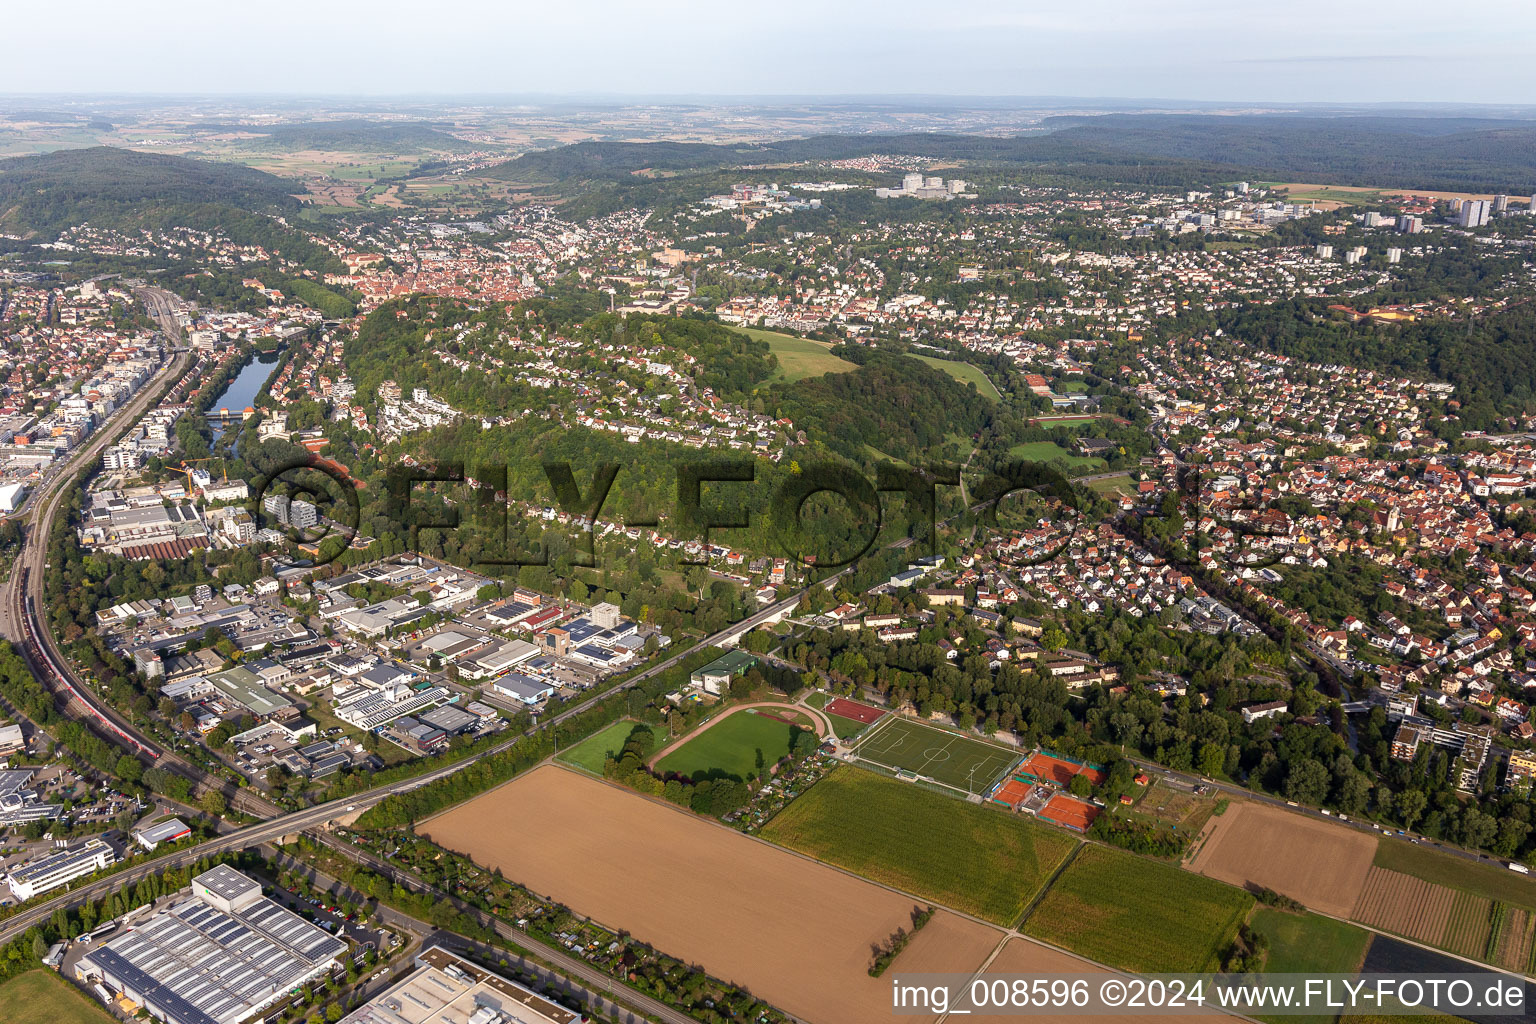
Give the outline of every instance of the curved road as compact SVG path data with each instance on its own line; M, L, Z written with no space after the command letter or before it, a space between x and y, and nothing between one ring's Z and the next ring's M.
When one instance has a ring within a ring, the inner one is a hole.
M821 739L834 735L831 725L821 712L806 705L786 701L760 701L736 705L725 710L723 714L711 718L670 743L651 757L647 764L653 768L664 758L683 745L736 713L754 709L769 708L804 714L812 720L815 734Z
M625 690L681 662L694 648L690 648L650 667L613 688L595 694L547 718L528 731L478 753L414 777L247 826L85 884L0 921L0 945L11 940L32 925L50 916L57 907L71 906L87 898L98 899L149 874L163 871L165 867L191 863L204 855L254 847L283 836L297 834L370 807L392 795L405 793L459 771L462 767L503 751L524 736L566 720L598 701ZM715 645L797 605L808 587L705 639L700 646ZM813 586L832 587L846 569Z

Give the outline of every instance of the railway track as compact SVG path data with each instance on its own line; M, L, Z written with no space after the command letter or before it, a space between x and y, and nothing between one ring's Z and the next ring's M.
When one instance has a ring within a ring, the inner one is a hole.
M43 575L51 528L58 508L71 487L79 485L77 477L99 457L100 452L157 400L191 366L187 353L176 355L140 393L119 410L32 498L23 546L0 601L0 628L16 646L36 678L54 695L56 707L65 715L82 723L100 738L125 749L144 762L185 778L195 791L219 790L235 808L265 819L283 813L281 808L247 789L240 788L157 746L97 695L69 666L55 644L40 606L44 601ZM162 296L145 297L169 338L177 330Z

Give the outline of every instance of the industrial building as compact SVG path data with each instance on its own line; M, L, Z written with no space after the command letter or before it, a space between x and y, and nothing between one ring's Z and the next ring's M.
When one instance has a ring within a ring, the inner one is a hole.
M347 949L346 944L263 896L259 882L221 864L192 879L192 896L157 912L76 962L75 975L81 982L99 984L167 1024L237 1024L256 1016L293 990L330 970Z
M435 946L421 952L415 959L417 970L343 1019L342 1024L584 1024L586 1018L581 1014L554 1004L537 994L442 947Z
M160 844L178 841L191 835L190 827L178 818L173 817L168 820L136 829L132 833L134 840L149 851L154 851Z
M106 868L118 859L111 845L98 838L93 838L78 846L56 850L11 871L7 882L19 902L25 900Z
M27 823L32 821L58 818L62 812L62 805L44 802L37 791L31 787L31 780L37 770L30 768L0 770L0 828Z

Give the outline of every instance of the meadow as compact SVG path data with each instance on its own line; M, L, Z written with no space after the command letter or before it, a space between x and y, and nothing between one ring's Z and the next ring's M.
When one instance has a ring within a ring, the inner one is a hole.
M1079 841L1073 837L1000 810L962 801L934 791L849 766L839 767L784 809L758 833L760 837L877 881L1004 925L1014 922Z
M19 975L0 985L0 1024L115 1024L115 1019L100 1006L49 970L39 968Z
M1352 973L1358 970L1364 959L1371 933L1354 925L1313 913L1292 913L1268 907L1258 907L1250 920L1250 927L1269 939L1270 947L1264 970L1273 973Z
M1104 469L1108 464L1102 459L1075 454L1049 441L1040 441L1015 445L1009 449L1009 454L1012 458L1044 463L1063 462L1070 468L1085 467L1095 469Z
M995 386L980 368L971 363L923 355L914 355L914 357L948 374L962 384L973 384L982 395L996 399L1001 397Z
M696 780L726 775L744 781L758 773L759 767L771 766L789 753L793 736L803 728L751 710L742 710L706 726L704 730L658 762L655 768L664 775L673 774Z
M1521 905L1536 910L1536 875L1526 875L1511 871L1500 864L1470 860L1440 852L1426 845L1411 843L1399 838L1382 837L1377 846L1373 862L1374 866L1414 876L1429 882L1461 890L1474 895Z
M1174 973L1212 970L1255 900L1240 889L1164 864L1105 847L1085 846L1054 882L1023 924L1023 932L1111 966L1140 973Z
M626 719L612 724L557 755L556 760L601 775L607 758L618 754L638 722ZM647 756L656 751L665 736L665 731L653 731L653 741Z
M754 328L737 327L732 329L756 340L766 342L779 362L779 369L771 380L791 382L828 373L839 373L857 369L857 365L830 354L830 344L771 331Z

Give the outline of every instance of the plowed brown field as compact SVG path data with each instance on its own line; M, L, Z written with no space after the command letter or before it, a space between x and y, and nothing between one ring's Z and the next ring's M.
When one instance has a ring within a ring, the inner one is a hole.
M1448 888L1404 874L1373 866L1352 917L1367 925L1433 945L1443 947L1458 895L1469 898ZM1486 941L1487 921L1485 912L1483 937Z
M909 922L914 900L613 785L553 766L546 766L418 826L430 838L575 911L703 968L814 1024L890 1024L890 975L895 972L974 972L1003 938L1001 930L941 911L914 938L883 979L867 976L873 946ZM1078 963L1069 957L1030 943L1042 959Z
M1311 908L1334 916L1347 917L1358 901L1371 867L1377 841L1375 836L1263 803L1233 802L1224 814L1211 818L1203 843L1189 866L1192 870L1239 886L1260 885L1297 900Z
M1520 973L1527 973L1532 958L1533 940L1536 936L1536 913L1517 907L1509 907L1495 957L1497 966Z
M1012 938L985 969L987 975L1111 974L1107 970L1088 964L1073 957L1019 938ZM1074 1024L1190 1024L1197 1021L1205 1024L1233 1019L1214 1008L1183 1014L1138 1014L1131 1012L1112 1015L1063 1015L1058 1018ZM1019 1024L1033 1020L1043 1021L1057 1018L1045 1015L1031 1017L1012 1014L976 1014L950 1019L971 1024Z

